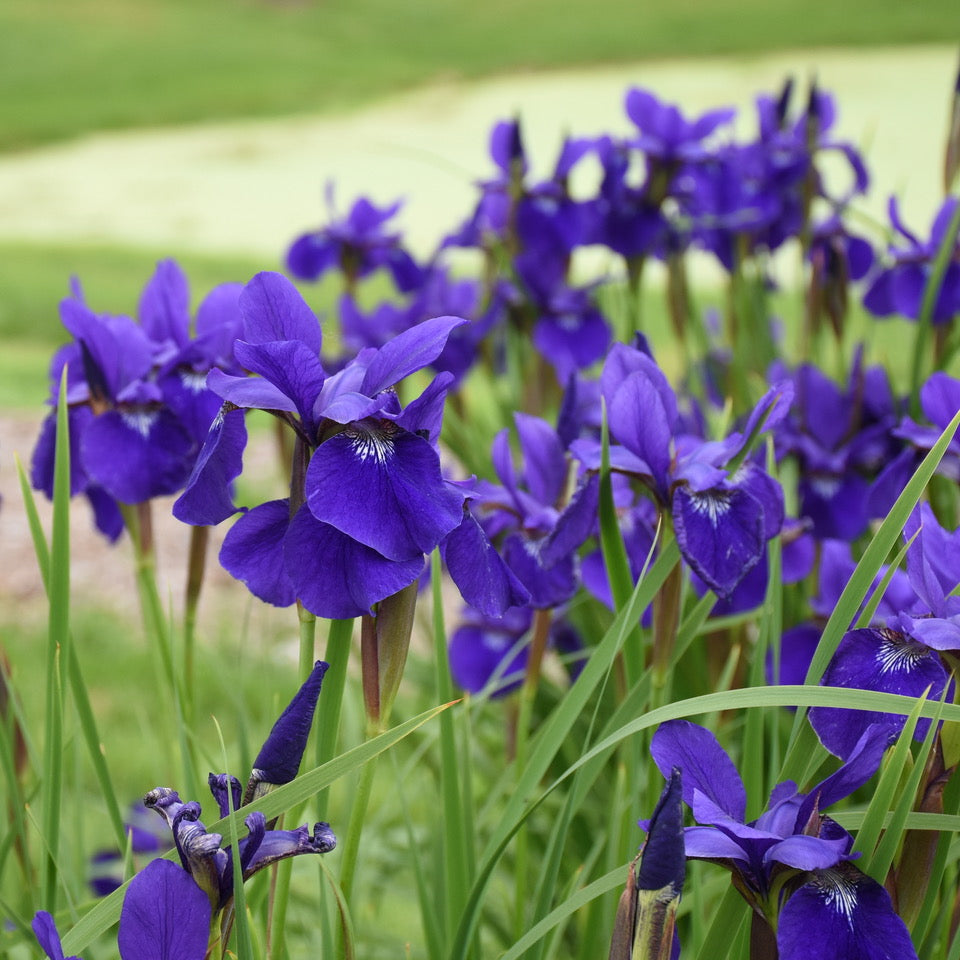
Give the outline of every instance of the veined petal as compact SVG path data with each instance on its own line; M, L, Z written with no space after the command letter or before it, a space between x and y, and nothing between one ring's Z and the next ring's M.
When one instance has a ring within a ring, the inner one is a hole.
M672 508L678 545L684 558L704 581L722 597L728 597L747 572L758 562L763 552L764 515L761 504L747 490L735 488L716 489L702 493L695 493L680 485L674 492Z
M276 386L284 396L292 399L301 417L311 430L314 405L320 393L325 378L325 374L318 356L300 340L251 344L239 339L234 345L235 357L241 366Z
M397 592L411 583L421 574L424 564L422 553L412 559L397 561L390 560L328 524L318 521L305 503L291 522L284 544L284 562L296 595L311 612L328 619L345 619L369 613L373 604Z
M182 487L190 474L196 450L192 439L176 417L167 409L144 409L140 410L111 410L92 419L83 434L80 447L81 461L89 477L120 502L131 504L174 493Z
M133 878L126 893L121 911L118 943L121 960L203 960L210 934L211 906L209 899L189 874L168 860L156 859Z
M252 343L263 343L273 341L296 340L303 342L318 357L320 353L322 340L319 322L292 282L277 272L262 272L257 274L248 282L239 298L239 305L244 323L244 339Z
M850 842L849 837L830 840L812 836L796 835L786 838L768 849L763 858L765 863L781 863L802 870L825 869L833 866L847 859Z
M429 365L442 353L451 330L468 322L460 317L444 316L427 320L399 334L379 349L367 367L365 376L359 391L370 396L396 384L412 373Z
M846 862L833 869L814 872L806 883L789 898L779 915L777 938L780 960L916 960L916 953L903 921L894 912L889 896L879 884Z
M821 681L822 685L889 692L915 697L922 695L927 686L931 687L929 697L936 699L942 694L947 677L939 658L935 653L903 634L892 630L867 628L847 631ZM810 710L810 722L824 746L834 754L843 758L850 757L864 732L872 723L881 723L893 732L901 729L905 721L903 715L837 708L817 707ZM923 739L930 722L927 718L917 722L915 737Z
M429 552L461 522L463 497L442 480L439 456L427 440L401 429L389 420L374 421L368 420L351 426L319 447L312 458L306 474L307 502L314 516L391 560L411 560Z
M242 472L242 457L247 439L244 410L240 409L227 409L220 412L214 420L182 494L173 505L173 515L184 522L196 525L216 525L239 509L233 503L230 489L232 482Z
M660 725L651 740L650 752L659 770L667 777L675 766L682 771L683 800L693 809L695 790L710 799L731 818L742 823L746 808L746 793L740 776L729 757L709 730L685 720L673 720Z
M270 381L262 377L233 376L224 373L218 368L213 368L207 376L207 387L224 400L228 401L241 408L297 412L297 405L295 400Z
M288 499L270 501L256 506L237 521L225 537L219 556L221 564L231 575L245 583L252 593L261 599L276 606L288 606L298 599L284 564L284 541L290 523Z

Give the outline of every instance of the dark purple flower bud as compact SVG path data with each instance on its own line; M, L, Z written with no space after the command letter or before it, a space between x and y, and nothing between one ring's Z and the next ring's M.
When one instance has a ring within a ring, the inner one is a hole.
M290 782L296 777L308 739L323 678L329 666L325 661L317 661L310 674L276 722L253 763L253 770L244 795L243 805L253 802L268 792L270 788Z

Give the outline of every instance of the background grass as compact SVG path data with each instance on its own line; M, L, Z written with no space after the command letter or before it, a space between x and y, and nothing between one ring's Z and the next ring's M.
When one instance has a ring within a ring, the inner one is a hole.
M418 0L404 5L388 0L18 0L4 0L0 12L0 149L14 149L101 129L343 109L441 77L471 78L495 73L680 56L748 54L792 47L938 42L958 34L960 10L953 0L906 4L893 0L851 0L841 5L822 0L676 0L668 4L622 0L494 0L479 5L451 0Z

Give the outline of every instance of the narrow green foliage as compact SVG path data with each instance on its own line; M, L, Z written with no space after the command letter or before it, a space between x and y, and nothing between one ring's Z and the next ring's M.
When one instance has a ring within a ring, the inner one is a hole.
M464 712L445 711L439 718L440 752L440 782L443 811L443 876L435 878L439 888L435 893L438 902L443 902L446 908L442 917L444 941L450 935L466 900L471 880L471 839L476 828L469 818L470 810L464 803L465 792L460 781L462 771L469 767L469 757L462 756L457 749L455 721ZM438 702L450 702L454 696L448 656L443 610L441 557L437 549L431 559L432 618L435 679Z
M875 869L876 847L884 827L885 818L890 809L898 786L904 779L904 770L913 762L910 746L924 700L919 698L907 718L906 723L892 752L888 755L862 824L855 837L854 849L863 854L859 867L883 884L886 874L878 874Z
M62 790L62 762L65 672L64 661L71 653L69 640L70 568L69 516L70 500L70 453L68 411L66 399L67 371L65 367L62 373L58 400L54 476L53 514L50 557L48 566L49 600L46 709L45 716L43 831L47 852L41 864L41 904L52 913L56 909Z

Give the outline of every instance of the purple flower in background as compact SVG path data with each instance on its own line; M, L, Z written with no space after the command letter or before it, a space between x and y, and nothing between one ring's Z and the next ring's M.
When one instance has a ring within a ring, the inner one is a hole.
M330 222L326 227L302 235L295 240L287 253L286 264L292 275L301 280L316 281L334 267L342 272L349 288L358 280L381 268L389 270L398 289L403 292L415 290L425 278L423 270L403 247L400 234L389 231L387 224L397 213L402 205L401 200L385 207L379 207L366 198L357 198L346 217L337 218L333 213L333 186L328 184L327 203L331 213Z
M789 960L818 957L843 958L915 957L908 934L882 887L851 865L853 837L821 811L864 785L874 774L890 741L889 732L882 724L865 730L844 765L805 794L790 780L774 787L767 810L753 822L745 823L746 797L743 783L731 760L710 731L681 719L661 724L651 741L651 753L659 770L668 779L675 768L682 772L682 795L699 825L686 828L684 838L687 858L717 861L733 873L737 889L758 915L775 926L780 956ZM834 930L838 935L833 943L817 938L815 948L806 930Z
M937 253L947 237L948 227L958 200L954 197L948 197L941 206L934 220L929 240L923 242L905 226L900 217L896 198L891 196L888 207L889 216L895 233L901 238L899 243L891 242L888 250L889 264L880 268L874 275L863 299L864 307L876 317L885 317L896 314L915 320L919 318L923 296ZM960 240L950 255L938 295L933 307L932 320L933 324L945 324L960 312Z
M211 292L201 304L191 328L187 279L174 261L162 261L146 287L139 302L139 324L127 317L95 314L86 303L78 286L60 305L61 319L75 340L57 353L51 367L51 404L56 404L60 377L65 365L68 371L67 397L71 435L71 494L85 493L94 508L97 527L112 540L119 536L123 524L116 502L134 504L181 490L194 465L200 445L221 403L205 386L206 373L217 365L232 368L231 346L239 328L238 285L224 285ZM55 410L46 418L32 458L31 479L34 486L52 497L56 420Z
M785 415L793 393L789 383L778 385L763 396L742 429L719 441L705 442L702 438L682 433L676 394L652 358L642 350L616 343L608 355L601 378L601 390L608 408L611 437L610 462L614 470L640 478L661 508L670 510L682 556L701 579L722 597L727 597L762 556L766 541L779 533L783 520L783 500L779 485L745 455L761 430L774 427ZM599 442L581 439L571 448L588 469L598 469L600 461Z
M144 854L156 856L166 851L170 846L169 837L163 833L153 814L144 807L141 802L131 806L124 823L125 834L129 837L130 849L135 858L141 862ZM91 858L92 874L89 882L95 896L107 896L123 884L122 870L124 855L123 851L106 849L99 852Z
M496 618L486 617L470 607L464 609L461 622L449 638L449 654L451 673L458 686L471 693L479 693L494 682L491 695L496 697L504 696L520 687L525 675L530 651L528 634L533 622L532 608L518 606L507 610L503 617ZM554 616L550 624L548 645L567 658L565 664L572 679L578 675L585 655L581 637L562 616Z
M883 468L899 453L900 445L891 432L899 414L899 406L892 393L886 372L880 367L863 368L862 349L857 351L847 384L840 388L813 365L803 364L793 374L777 363L771 372L771 378L790 379L793 384L795 400L790 413L775 434L778 460L789 456L796 459L799 469L800 516L812 523L812 532L816 538L853 540L866 531L869 520L878 513L871 497L871 485Z
M928 696L934 700L942 696L950 678L938 652L960 650L960 598L951 594L960 580L960 533L943 531L927 503L914 510L904 529L905 541L914 538L907 551L907 576L913 597L897 600L883 626L851 630L845 634L821 681L823 685L882 691L919 697L929 688ZM810 710L810 721L825 747L838 756L847 757L861 731L869 724L881 723L896 734L905 724L903 715L818 707ZM917 723L915 737L922 740L931 721L923 718Z

